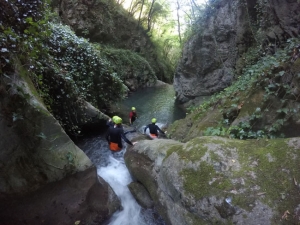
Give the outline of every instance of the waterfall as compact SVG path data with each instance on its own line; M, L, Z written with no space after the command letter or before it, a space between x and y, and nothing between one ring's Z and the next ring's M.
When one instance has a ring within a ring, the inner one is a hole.
M151 209L143 209L136 201L126 186L132 182L132 178L124 162L123 156L125 152L126 144L120 153L111 153L103 134L88 137L83 139L79 142L77 144L88 156L97 167L98 175L102 177L112 188L121 201L122 209L116 212L109 221L109 225L165 225L164 221ZM171 123L177 119L183 118L185 114L174 104L174 91L172 85L165 85L161 87L145 89L137 92L120 104L123 114L120 115L125 123L127 122L128 114L132 106L137 107L138 119L134 124L137 131L143 133L143 128L151 122L151 118L156 117L158 122L157 125L161 127L166 124Z
M148 224L141 215L141 208L131 194L127 186L129 184L133 181L128 171L122 158L117 159L110 155L108 159L109 163L107 167L100 167L98 170L98 174L105 180L106 180L113 189L118 197L120 198L123 209L115 213L111 219L109 225L144 225Z

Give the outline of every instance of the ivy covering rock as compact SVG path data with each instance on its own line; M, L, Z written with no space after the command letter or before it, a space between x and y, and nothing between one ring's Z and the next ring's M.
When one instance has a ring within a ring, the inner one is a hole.
M88 102L102 112L108 112L111 103L117 102L126 96L129 90L135 90L140 87L153 85L157 79L152 68L147 61L136 53L125 50L109 48L96 44L91 44L87 39L78 37L74 33L68 26L48 22L53 15L49 10L48 5L42 1L33 4L16 2L6 3L3 7L2 16L7 19L2 21L1 34L2 41L1 48L2 53L1 62L3 66L1 72L9 78L14 71L14 66L18 61L23 77L28 77L38 92L36 93L43 101L48 109L68 132L78 135L85 124L96 121L85 113ZM107 120L99 111L98 118ZM128 77L129 70L133 77ZM32 12L27 15L26 10ZM38 13L39 10L45 14ZM35 14L33 9L37 10Z

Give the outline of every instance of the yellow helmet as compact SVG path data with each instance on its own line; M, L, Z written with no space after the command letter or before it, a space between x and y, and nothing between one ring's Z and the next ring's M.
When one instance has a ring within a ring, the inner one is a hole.
M157 119L156 121L156 118L154 118L150 121L152 121L152 123L156 123Z
M134 107L131 108L133 112L135 110L137 109Z
M116 123L114 124L122 124L122 118L121 118L117 116L118 117L116 117L114 122Z
M116 123L115 120L118 116L113 116L112 119L113 122Z

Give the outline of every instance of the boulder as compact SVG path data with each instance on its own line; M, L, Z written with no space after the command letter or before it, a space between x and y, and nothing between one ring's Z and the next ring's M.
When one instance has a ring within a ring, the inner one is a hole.
M168 224L176 225L187 224L235 224L239 225L278 224L299 223L298 215L299 201L298 193L300 176L295 169L299 163L300 158L298 152L300 148L300 138L269 140L235 140L217 137L199 137L184 143L171 140L161 139L140 141L132 148L128 149L125 155L125 161L128 168L136 180L146 188L154 202L154 205L159 207L161 215Z
M128 186L129 189L132 194L139 204L140 205L144 208L152 208L153 206L153 202L149 194L143 185L137 182L131 182Z
M76 222L80 222L80 224L101 224L112 216L112 214L120 208L120 202L119 200L111 188L103 179L98 177L95 167L83 171L66 177L58 181L52 182L31 193L22 193L22 196L18 195L14 195L1 199L0 210L0 224L6 225L10 224L19 225L27 224L38 225L43 224L47 225L60 224L75 224Z

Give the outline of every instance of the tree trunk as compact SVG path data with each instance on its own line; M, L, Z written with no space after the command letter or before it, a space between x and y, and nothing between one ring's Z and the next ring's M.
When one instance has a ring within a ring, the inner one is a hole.
M191 0L194 5L197 9L198 10L200 11L201 9L200 8L194 0ZM206 4L207 4L207 3L206 2ZM192 8L193 8L193 7L192 6Z
M128 10L129 14L133 15L132 14L133 8L133 4L134 0L131 0L131 2Z
M193 3L196 3L192 0L190 0L190 4L191 8L192 18L195 19L195 13L193 5Z
M144 0L142 0L142 4L139 16L138 21L138 23L137 27L139 27L140 23L141 16L144 4Z
M156 0L152 0L151 6L149 10L147 21L147 31L148 33L151 29L151 27L153 12L153 7Z
M177 17L178 31L179 41L181 45L182 41L181 36L180 26L180 22L179 11L180 7L179 0L177 0Z

